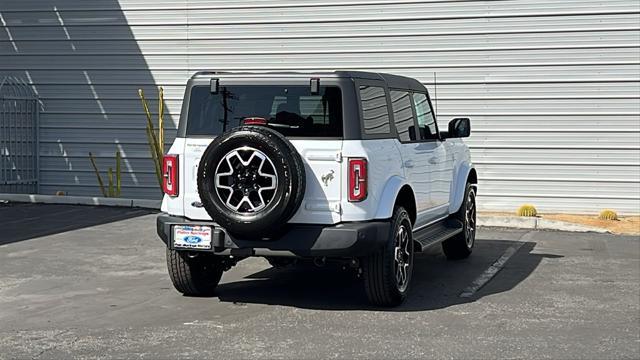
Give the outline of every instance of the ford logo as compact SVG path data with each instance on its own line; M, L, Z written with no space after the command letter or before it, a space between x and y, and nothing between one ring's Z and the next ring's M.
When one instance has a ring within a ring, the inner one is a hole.
M200 237L196 236L186 236L184 239L185 242L191 244L196 244L202 241L202 240Z

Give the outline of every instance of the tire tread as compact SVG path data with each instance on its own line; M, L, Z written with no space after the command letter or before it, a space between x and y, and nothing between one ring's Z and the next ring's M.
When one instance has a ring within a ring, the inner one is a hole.
M449 260L459 260L468 258L473 250L467 247L466 240L466 232L464 227L462 232L446 240L442 244L442 248L445 255ZM452 217L462 222L466 227L465 220L465 214L468 195L471 190L471 183L467 182L465 186L464 199L459 209Z
M365 291L370 302L375 305L379 306L390 307L399 305L405 299L407 291L401 293L397 290L395 282L395 273L392 271L394 258L388 254L389 246L394 244L395 238L395 230L399 222L409 219L408 214L405 209L400 206L395 209L392 222L387 245L382 249L368 256L364 261L364 273Z
M212 259L208 266L214 267L211 274L206 274L200 266L201 259L196 258L190 259L186 257L186 253L168 249L166 249L167 266L170 277L176 290L185 295L190 296L204 296L211 295L221 278L223 270L220 264Z

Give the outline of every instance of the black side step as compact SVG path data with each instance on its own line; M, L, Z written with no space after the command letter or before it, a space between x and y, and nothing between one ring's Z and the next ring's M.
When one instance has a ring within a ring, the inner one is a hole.
M414 239L420 243L422 247L422 251L433 245L438 244L460 233L463 229L463 225L459 220L451 219L445 219L443 220L416 231L413 234Z

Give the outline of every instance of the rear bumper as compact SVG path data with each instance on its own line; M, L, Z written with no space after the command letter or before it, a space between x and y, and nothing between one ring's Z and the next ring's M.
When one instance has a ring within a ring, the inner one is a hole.
M229 234L222 228L213 222L193 221L183 217L178 217L165 214L160 214L157 218L157 232L162 241L170 248L172 248L172 226L177 225L203 225L213 227L212 250L187 250L191 251L201 251L242 256L288 256L311 257L319 256L336 257L354 257L365 256L380 249L388 239L390 221L360 222L346 223L334 225L306 225L288 224L281 234L274 238L262 240L253 240L237 238Z

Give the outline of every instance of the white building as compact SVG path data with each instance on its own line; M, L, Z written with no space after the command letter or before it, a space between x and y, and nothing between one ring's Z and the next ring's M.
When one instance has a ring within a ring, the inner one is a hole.
M536 204L541 211L595 212L607 206L623 213L640 213L640 3L636 0L505 0L501 1L309 0L208 1L204 0L0 0L0 75L15 75L28 80L43 102L40 117L40 192L49 195L61 190L70 195L100 195L87 152L96 153L101 170L113 165L117 148L125 155L122 197L136 198L160 198L146 142L145 121L136 89L143 86L149 98L155 97L154 86L164 86L168 111L169 143L179 118L184 83L197 70L241 70L245 71L354 69L387 72L414 77L424 82L437 100L439 123L444 124L457 115L471 117L473 133L469 141L480 178L479 202L484 209L512 210L524 202Z

